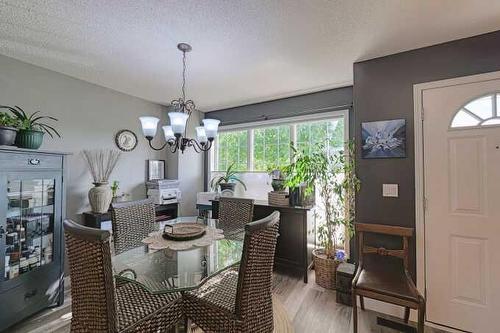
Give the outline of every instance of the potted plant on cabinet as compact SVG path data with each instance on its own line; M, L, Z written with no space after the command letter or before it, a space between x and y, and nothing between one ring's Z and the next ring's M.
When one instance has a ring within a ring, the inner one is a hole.
M339 227L344 226L346 236L353 236L355 194L360 188L360 182L355 173L354 142L348 142L345 151L332 151L327 149L322 145L318 145L318 149L309 155L294 151L294 161L289 168L291 172L289 179L306 183L306 193L313 191L313 185L319 191L320 205L317 213L320 223L318 230L318 239L322 247L313 251L313 256L316 281L320 286L330 289L335 289L335 278L337 266L344 260L344 251L338 247L343 240L339 234Z
M30 115L26 114L24 110L17 106L12 107L8 106L0 106L0 108L8 109L9 111L13 113L18 122L19 130L16 137L15 143L19 148L38 149L43 142L43 137L45 133L49 134L53 139L54 136L61 137L57 130L50 125L49 125L43 120L59 121L55 118L50 116L41 116L39 110Z
M272 165L267 168L269 176L271 179L271 185L274 191L268 192L268 202L270 205L283 206L289 206L289 194L286 190L286 166L280 166Z
M16 136L18 130L17 128L19 125L17 119L9 115L8 113L0 112L0 145L4 145L9 146L14 145Z
M225 190L230 190L234 192L236 183L240 183L244 188L246 191L247 189L246 184L241 180L234 168L235 163L231 163L228 167L225 172L221 175L216 176L210 180L210 186L212 190L217 191L219 187L221 192Z

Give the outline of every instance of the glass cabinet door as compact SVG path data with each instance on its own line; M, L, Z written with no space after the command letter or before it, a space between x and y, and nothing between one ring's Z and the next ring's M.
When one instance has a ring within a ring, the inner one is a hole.
M5 258L4 280L10 280L46 265L52 262L54 251L54 225L57 217L56 202L55 198L57 177L51 177L42 175L38 177L7 177L7 210L5 228L5 242L4 246Z

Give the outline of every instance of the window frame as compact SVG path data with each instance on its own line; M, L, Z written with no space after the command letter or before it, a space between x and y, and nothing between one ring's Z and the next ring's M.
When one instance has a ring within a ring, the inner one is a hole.
M249 173L253 172L258 173L262 173L266 171L253 171L254 145L254 129L259 128L275 126L288 125L290 126L290 137L295 146L297 139L297 123L312 122L328 120L333 120L336 118L343 118L344 122L344 142L348 142L349 138L349 109L344 109L342 110L330 111L306 115L267 120L230 125L223 125L219 127L219 132L238 131L247 131L247 143L248 147L247 152L247 170L236 170L242 172ZM208 175L212 172L222 171L224 170L215 170L215 166L218 154L218 143L216 138L213 144L213 149L210 150L208 156Z

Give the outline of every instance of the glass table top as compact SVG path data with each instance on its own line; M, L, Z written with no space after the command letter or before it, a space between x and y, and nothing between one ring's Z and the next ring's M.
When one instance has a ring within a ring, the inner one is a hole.
M150 250L146 244L126 251L112 257L113 272L117 280L131 281L139 284L152 293L164 293L195 289L199 286L202 281L233 265L240 262L243 249L243 240L244 230L240 234L232 235L228 238L213 241L211 245L202 247L193 247L187 250L174 250L170 249L156 250ZM156 230L163 230L165 224L172 224L182 222L198 222L214 227L218 227L218 220L210 219L200 219L196 217L181 217L176 219L160 222L155 225Z

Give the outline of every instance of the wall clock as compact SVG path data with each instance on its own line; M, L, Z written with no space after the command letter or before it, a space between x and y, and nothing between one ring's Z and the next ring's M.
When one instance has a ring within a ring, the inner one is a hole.
M115 138L115 142L117 146L120 150L129 152L130 151L134 150L136 147L138 142L137 137L134 132L130 131L131 130L123 129L125 130L121 130L116 134Z

